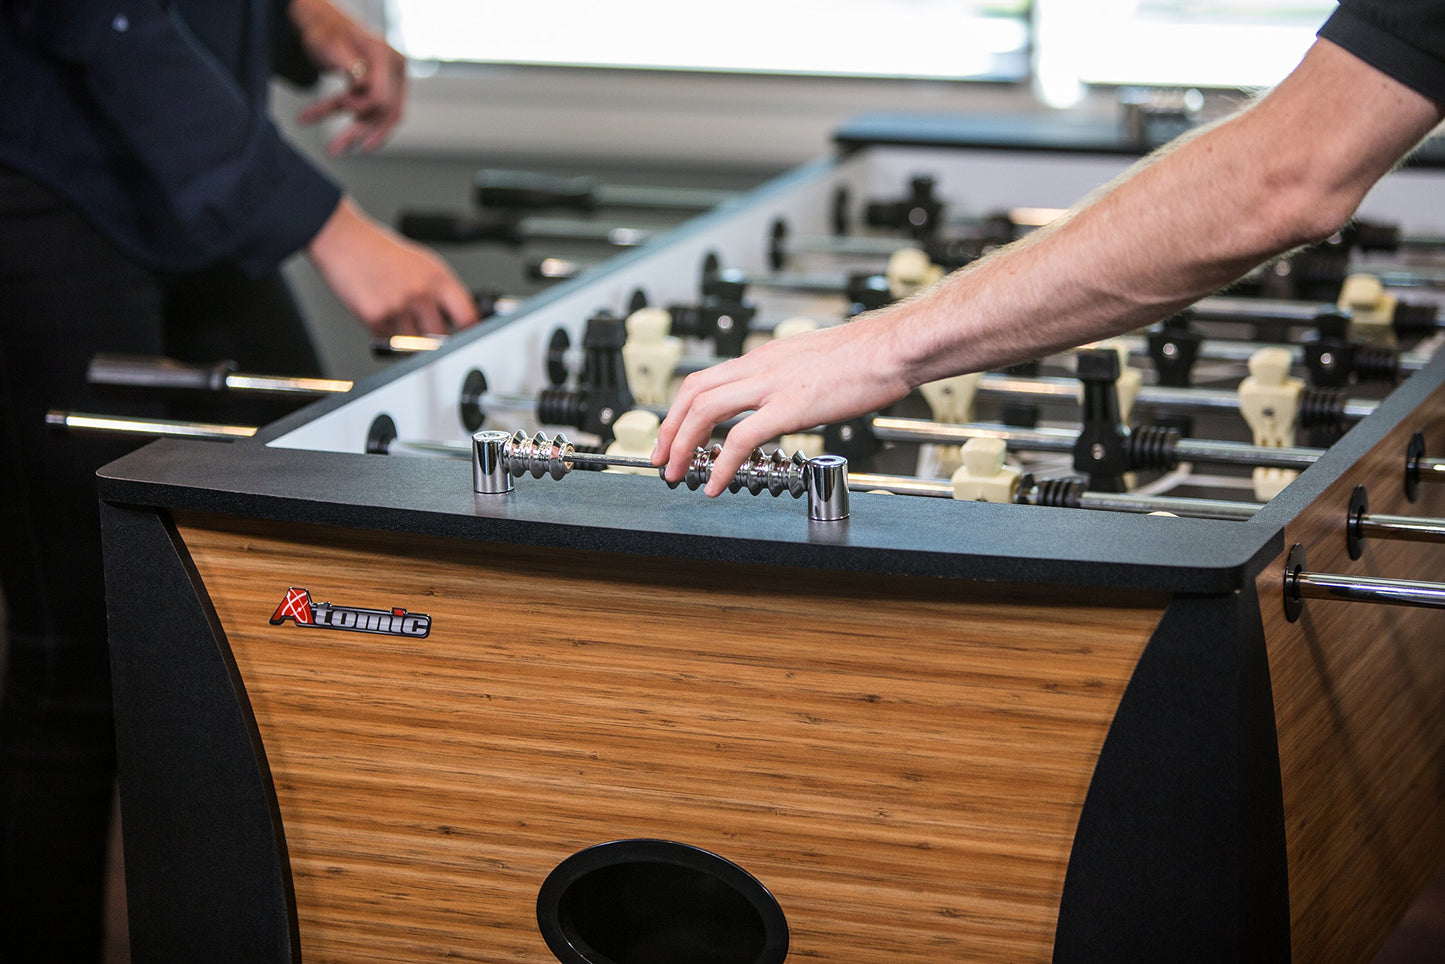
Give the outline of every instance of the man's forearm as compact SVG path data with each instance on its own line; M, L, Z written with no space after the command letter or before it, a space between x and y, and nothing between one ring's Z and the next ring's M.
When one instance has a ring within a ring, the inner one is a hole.
M1319 42L1293 76L1252 108L1141 166L1122 183L1053 226L948 279L924 297L888 312L906 381L914 385L960 371L981 370L1059 350L1152 323L1230 283L1262 261L1298 245L1327 236L1348 221L1369 187L1440 120L1439 107L1327 42Z

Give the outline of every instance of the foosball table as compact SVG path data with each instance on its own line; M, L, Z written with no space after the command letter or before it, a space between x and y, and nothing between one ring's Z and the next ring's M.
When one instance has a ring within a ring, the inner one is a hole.
M1360 227L1147 331L1016 369L930 385L892 410L789 438L749 461L719 499L701 495L712 455L701 449L686 484L670 490L645 461L671 386L685 372L764 340L884 304L1038 223L1121 172L1134 158L1107 138L1023 142L892 120L842 131L838 151L626 250L359 384L285 387L326 396L274 424L218 441L164 438L107 467L101 477L132 947L139 960L560 961L570 964L1009 961L1367 961L1445 856L1445 501L1445 369L1437 357L1435 231L1445 229L1445 168L1404 167L1362 206Z

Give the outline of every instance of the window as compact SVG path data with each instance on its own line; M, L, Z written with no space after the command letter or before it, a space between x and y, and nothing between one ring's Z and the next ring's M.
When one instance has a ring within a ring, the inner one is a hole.
M1009 80L1022 80L1028 76L1029 0L736 0L714 5L666 0L544 0L534 3L469 0L387 0L387 23L391 42L408 57L423 61L606 67L835 76Z
M1145 85L1226 88L1272 87L1296 66L1336 3L1319 0L1044 0L1037 0L1037 81L1048 103L1065 104L1078 100L1083 85Z

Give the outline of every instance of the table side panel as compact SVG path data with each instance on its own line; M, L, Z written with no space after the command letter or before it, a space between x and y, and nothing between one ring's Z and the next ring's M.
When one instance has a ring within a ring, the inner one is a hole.
M265 745L291 857L302 946L306 960L551 960L534 921L537 890L553 866L582 847L628 836L664 838L706 848L740 864L774 893L788 918L793 956L838 961L1048 961L1072 838L1097 757L1126 683L1168 600L1161 596L1035 591L991 584L596 554L184 516L176 520L227 636ZM422 640L269 624L288 587L305 587L316 602L427 613L432 633Z

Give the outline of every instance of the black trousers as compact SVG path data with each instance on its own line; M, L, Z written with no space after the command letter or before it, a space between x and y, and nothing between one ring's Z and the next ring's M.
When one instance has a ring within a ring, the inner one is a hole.
M61 199L24 176L0 167L0 582L7 610L7 657L0 700L0 958L19 963L99 960L105 852L116 776L95 472L140 443L54 432L45 427L46 410L57 409L257 424L284 411L272 406L111 394L86 384L86 366L96 352L165 355L199 363L233 359L246 371L317 375L321 367L291 295L279 277L254 280L224 267L182 277L165 276L132 263Z

